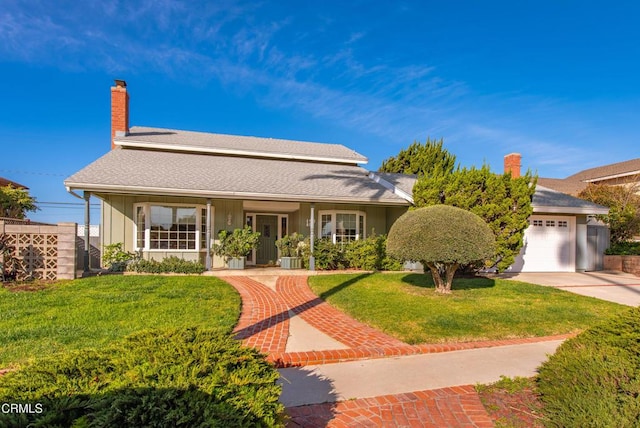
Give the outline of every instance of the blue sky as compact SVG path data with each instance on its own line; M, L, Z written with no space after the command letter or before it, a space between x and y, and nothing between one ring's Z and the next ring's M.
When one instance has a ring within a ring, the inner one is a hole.
M0 119L0 175L29 186L44 209L29 217L45 222L82 221L82 206L44 204L81 202L66 193L62 180L110 150L110 88L114 78L126 79L131 99L131 125L136 125L344 144L369 157L369 169L377 169L382 161L418 139L441 138L463 166L488 164L500 172L504 154L516 151L523 154L523 166L547 177L564 177L582 169L639 157L640 125L640 3L629 1L370 1L139 1L0 1Z

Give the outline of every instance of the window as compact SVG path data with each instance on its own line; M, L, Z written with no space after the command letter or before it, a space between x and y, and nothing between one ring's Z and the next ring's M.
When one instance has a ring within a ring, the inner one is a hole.
M555 227L555 221L553 220L546 220L546 227Z
M562 220L560 221L558 221L558 227L563 228L567 228L568 226L568 221Z
M346 211L342 212L332 211L320 211L319 234L320 238L326 238L330 239L335 243L349 242L360 239L364 239L365 235L365 227L366 217L365 213L356 211Z
M541 220L533 220L533 226L534 226L538 227L543 226L543 221Z
M195 251L206 248L206 208L198 206L184 206L141 204L135 206L135 232L137 249L152 250L160 250Z

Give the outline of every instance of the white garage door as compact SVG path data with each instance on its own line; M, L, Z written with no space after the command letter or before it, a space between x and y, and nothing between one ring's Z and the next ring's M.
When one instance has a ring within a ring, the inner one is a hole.
M531 216L530 224L525 232L524 245L511 271L518 272L575 272L575 217L559 216Z

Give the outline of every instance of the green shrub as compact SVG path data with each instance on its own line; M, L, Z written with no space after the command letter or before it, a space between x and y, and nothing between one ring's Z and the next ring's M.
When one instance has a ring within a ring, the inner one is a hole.
M391 227L387 242L387 250L390 255L402 260L420 262L431 271L437 292L450 293L453 277L457 267L492 258L496 250L495 238L491 229L482 218L472 212L448 205L435 205L409 211L402 215Z
M281 257L300 257L302 251L304 247L304 235L295 232L290 235L287 235L276 241L275 245L280 251Z
M610 247L606 251L605 249L605 254L610 255L640 255L640 242L633 242L625 241L627 242L612 243Z
M102 351L82 350L37 360L20 370L0 377L0 402L40 404L43 412L27 414L0 414L0 427L25 427L73 426L101 427L124 426L147 427L201 426L214 427L270 427L283 425L283 406L277 401L282 388L276 384L279 374L255 349L246 348L223 332L207 329L187 328L141 332L130 336L119 343Z
M136 258L136 254L124 250L123 243L115 243L104 246L103 254L102 258L104 266L111 272L124 272L130 262Z
M337 243L333 243L330 239L321 239L314 242L314 253L316 268L320 270L332 270L348 268L348 263L345 258L344 249L342 245Z
M231 258L235 258L246 257L250 252L258 247L261 234L258 232L254 232L248 225L241 229L235 229L231 232L225 230L221 230L218 235L219 243L213 244L213 250L215 254L226 259Z
M138 259L128 264L127 269L129 271L141 273L173 273L196 274L200 274L205 271L205 267L200 261L188 261L175 256L171 256L159 261L151 259L147 260L143 259Z
M404 264L388 255L387 256L386 245L387 240L385 235L373 235L363 240L352 241L345 246L344 250L346 263L352 268L372 271L391 270L402 270Z
M640 308L634 308L609 321L588 330L576 337L563 343L557 351L539 370L538 386L545 414L545 426L552 427L635 427L640 426L640 328Z

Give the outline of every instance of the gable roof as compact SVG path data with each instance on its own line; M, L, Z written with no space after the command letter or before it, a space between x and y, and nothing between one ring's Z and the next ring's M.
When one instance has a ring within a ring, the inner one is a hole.
M566 178L569 180L576 180L586 182L590 182L603 180L620 177L635 175L640 175L640 158L630 160L583 170Z
M298 201L318 201L409 206L409 202L369 178L367 170L355 165L264 158L231 156L186 152L151 150L115 149L65 180L65 185L71 190L86 190L99 193L115 193L210 197L259 200Z
M599 214L608 214L609 208L588 201L571 196L566 194L543 186L538 183L532 202L534 213L551 213L574 214L588 214L592 215Z
M298 141L278 139L220 134L145 127L132 127L126 135L117 134L113 142L117 146L128 148L140 148L150 150L164 150L227 155L232 156L246 156L279 159L287 159L350 164L366 164L369 160L364 156L342 145Z
M586 188L588 183L576 179L572 179L566 178L567 179L544 178L540 177L537 181L538 185L551 189L570 195L577 195Z

